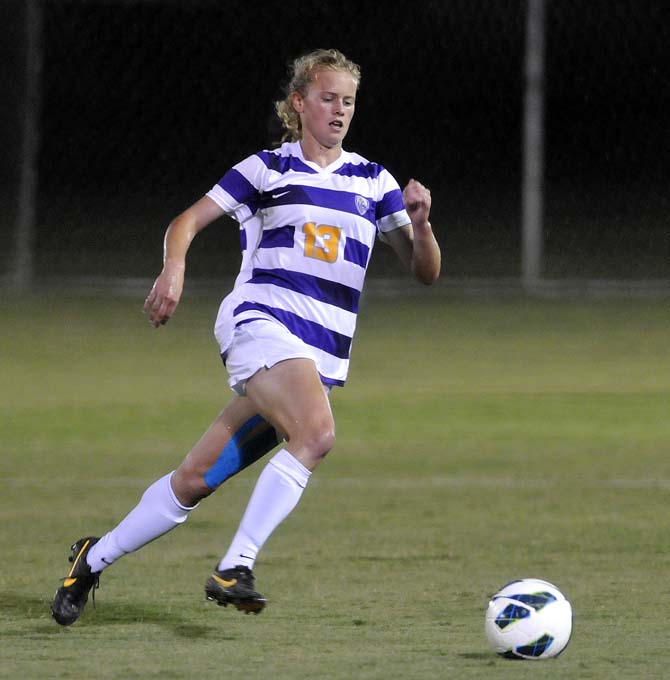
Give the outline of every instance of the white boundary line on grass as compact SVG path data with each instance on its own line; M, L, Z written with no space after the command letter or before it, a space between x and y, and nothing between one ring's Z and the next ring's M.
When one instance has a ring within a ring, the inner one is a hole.
M489 477L478 478L451 476L439 476L414 478L354 477L322 477L310 481L310 485L358 488L369 488L408 489L437 487L460 488L514 488L525 489L558 487L566 485L577 488L609 488L637 490L642 489L651 489L670 490L670 479L587 479L579 481L569 477L565 478L559 477L533 479L529 478ZM8 486L22 488L26 487L67 486L72 484L72 477L51 477L47 478L31 477L0 477L0 482ZM117 487L141 487L152 482L152 478L133 477L87 478L84 483L88 487L112 488ZM244 480L250 484L255 480Z

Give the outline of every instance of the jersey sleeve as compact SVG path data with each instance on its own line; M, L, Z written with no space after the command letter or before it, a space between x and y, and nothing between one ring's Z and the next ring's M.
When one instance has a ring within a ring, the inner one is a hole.
M234 218L241 224L255 215L260 206L265 172L265 166L256 154L242 161L229 170L206 194L211 199L225 211L229 216Z
M410 224L410 218L405 208L401 190L396 180L389 172L384 169L379 175L380 185L379 187L381 196L376 205L376 222L380 237L384 240L383 234L403 226Z

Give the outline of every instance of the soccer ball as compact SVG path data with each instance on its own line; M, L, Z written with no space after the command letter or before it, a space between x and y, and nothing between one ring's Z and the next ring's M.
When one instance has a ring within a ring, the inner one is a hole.
M521 579L507 584L491 598L486 613L485 628L487 639L495 651L501 656L514 659L529 659L534 660L555 657L563 651L570 640L572 629L572 609L570 603L555 585L539 579Z

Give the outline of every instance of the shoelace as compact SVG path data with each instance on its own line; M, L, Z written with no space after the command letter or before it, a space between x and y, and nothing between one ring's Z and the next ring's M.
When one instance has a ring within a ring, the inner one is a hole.
M93 578L93 583L90 589L92 603L95 609L95 592L99 587L99 573L91 573L89 576ZM70 576L67 576L60 579L63 583L67 580L74 577ZM76 579L83 578L80 576L74 578Z
M252 571L248 567L242 566L238 566L235 568L238 572L238 580L248 587L253 589L255 580Z
M91 574L94 578L93 587L92 585L91 592L91 598L94 610L96 608L95 595L96 590L99 588L99 574L95 573L97 574Z

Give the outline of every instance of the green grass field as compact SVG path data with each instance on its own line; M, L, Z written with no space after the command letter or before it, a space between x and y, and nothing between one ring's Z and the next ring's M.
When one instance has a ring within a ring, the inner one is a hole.
M365 300L347 387L332 396L338 428L337 446L313 478L299 507L269 540L254 570L269 607L257 618L205 602L202 584L232 536L259 470L258 464L229 482L195 511L184 526L105 571L96 600L73 627L62 629L49 617L49 601L67 569L68 544L83 535L104 533L123 517L149 483L174 467L230 396L211 331L218 299L188 295L168 327L155 331L140 313L143 297L95 298L53 293L24 299L5 297L0 304L2 510L0 593L0 678L216 678L353 680L411 678L668 678L670 659L664 619L670 600L670 317L666 300L586 301L473 300L432 297L427 302ZM558 660L514 663L497 657L487 647L482 626L488 597L505 582L528 575L556 582L574 604L572 643Z

